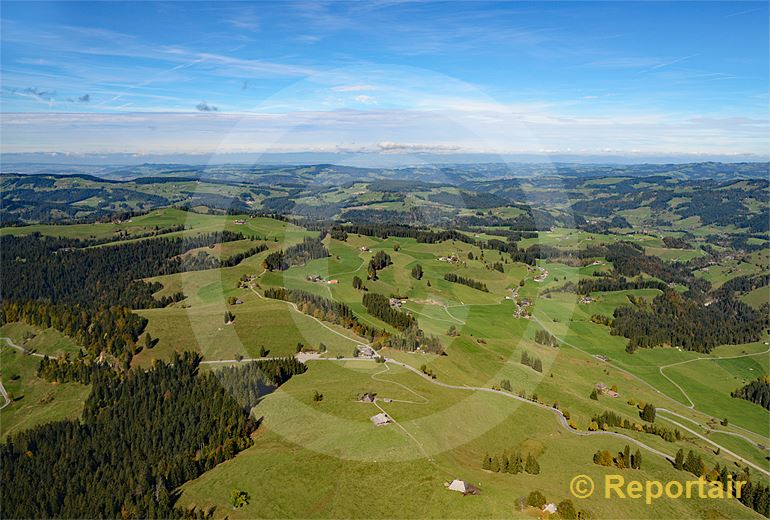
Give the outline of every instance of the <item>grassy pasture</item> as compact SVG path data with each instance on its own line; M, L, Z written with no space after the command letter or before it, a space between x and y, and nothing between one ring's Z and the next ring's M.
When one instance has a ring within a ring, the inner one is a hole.
M373 380L383 368L374 364L348 367L341 363L314 362L307 373L293 379L266 399L253 411L265 420L252 448L182 487L182 505L217 508L217 517L248 518L266 517L331 518L350 515L350 511L364 511L369 518L412 517L450 517L497 518L504 516L529 517L531 513L515 510L515 500L535 489L541 490L551 502L569 498L568 482L576 474L586 474L601 482L603 475L614 471L594 465L590 460L595 449L621 450L625 442L607 437L580 437L561 429L551 413L495 395L435 388L410 373L394 370L380 374L391 382ZM479 468L482 456L515 449L537 456L542 470L539 475L490 473ZM656 505L656 512L672 517L690 517L708 509L728 517L752 517L750 512L733 502L718 502L665 500ZM644 502L607 500L598 496L575 504L592 512L593 517L643 517L650 512ZM428 399L428 404L392 402L381 405L399 423L377 428L370 423L369 416L379 412L375 405L356 402L357 392L370 391L396 399L422 401L399 383ZM674 475L668 462L645 452L643 470L627 470L626 478L670 479ZM480 486L481 495L467 498L444 489L444 483L459 477ZM250 503L241 510L234 510L226 503L231 489L243 489L251 495ZM324 393L324 400L314 404L310 398L316 389Z
M0 380L8 393L13 398L12 402L0 411L0 439L14 433L46 422L79 417L86 398L90 391L89 387L75 383L58 384L49 382L37 377L36 372L41 358L25 354L9 346L5 340L0 340ZM0 327L0 336L10 338L16 344L41 354L58 355L77 352L78 348L70 339L51 329L42 330L19 323L11 323ZM24 341L24 336L30 334L35 334L34 338Z

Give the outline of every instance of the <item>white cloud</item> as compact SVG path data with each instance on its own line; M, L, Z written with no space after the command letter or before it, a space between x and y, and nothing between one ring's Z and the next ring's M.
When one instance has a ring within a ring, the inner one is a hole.
M364 104L372 104L377 102L375 97L367 95L359 95L354 98L357 102Z
M3 152L58 152L81 153L135 152L162 153L214 153L358 149L375 153L451 152L528 153L556 150L582 153L655 154L746 154L767 155L766 138L770 125L767 119L749 118L680 117L670 114L621 114L610 117L576 117L547 112L522 112L374 109L365 110L300 111L288 113L177 112L173 113L7 113L3 115L2 136ZM146 131L150 128L155 130L149 139Z
M375 87L370 85L344 85L338 86L332 88L331 90L337 92L349 92L370 91L375 90Z

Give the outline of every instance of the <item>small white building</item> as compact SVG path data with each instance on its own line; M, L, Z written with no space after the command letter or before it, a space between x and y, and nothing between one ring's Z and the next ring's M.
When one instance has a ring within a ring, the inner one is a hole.
M392 422L392 419L384 412L371 417L371 421L377 426L381 426L386 425Z
M464 495L479 495L479 489L475 486L464 481L459 479L455 479L449 484L445 484L449 490L460 492Z
M547 503L543 508L543 512L546 513L553 514L557 512L557 508L556 504L552 503Z

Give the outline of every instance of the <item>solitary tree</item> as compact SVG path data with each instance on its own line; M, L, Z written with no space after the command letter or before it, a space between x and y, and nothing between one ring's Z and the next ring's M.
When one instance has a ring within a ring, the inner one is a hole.
M577 513L571 500L567 499L563 501L558 503L557 508L558 514L561 519L566 520L575 520L577 517Z
M542 509L544 505L545 505L547 501L545 497L542 492L536 490L530 493L527 498L527 505L537 508Z
M241 490L232 490L230 497L230 502L234 509L239 509L248 504L250 499L249 493Z

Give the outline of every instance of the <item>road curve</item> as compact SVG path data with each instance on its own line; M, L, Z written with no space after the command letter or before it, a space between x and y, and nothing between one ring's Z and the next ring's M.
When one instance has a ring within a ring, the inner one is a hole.
M696 408L691 408L663 392L647 381L626 369L621 367L607 360L606 364L636 380L650 388L660 395L668 399L676 404L690 409L697 413L701 414L707 418L718 422L723 419L712 416ZM550 329L537 317L533 315L533 320L539 324L545 331L550 333L561 343L581 352L590 357L595 358L592 354L581 348L552 333ZM756 435L764 439L765 437L758 433L733 424L732 427L753 435ZM723 430L713 430L716 432L725 433Z

